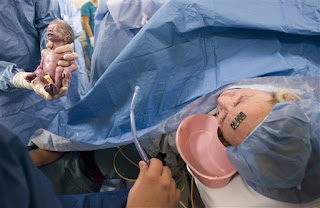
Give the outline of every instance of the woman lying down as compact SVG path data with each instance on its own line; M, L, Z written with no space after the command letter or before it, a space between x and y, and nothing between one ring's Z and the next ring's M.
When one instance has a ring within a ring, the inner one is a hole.
M273 94L258 90L250 89L230 89L222 93L218 98L218 102L220 110L217 116L220 129L225 140L231 145L227 149L227 154L229 159L239 173L246 181L249 186L259 193L270 198L281 201L295 203L305 203L317 199L320 195L320 130L319 126L320 106L318 101L310 99L304 100L300 100L294 93L284 89ZM242 121L236 118L243 117Z
M216 115L219 123L219 132L224 135L220 138L227 147L227 156L239 174L235 175L231 180L228 185L222 188L209 188L194 178L204 204L209 207L301 207L320 206L320 91L320 77L263 77L243 80L220 88L203 96L190 104L178 115L170 119L160 128L167 129L180 124L181 120L191 114L208 113L212 115ZM175 156L168 156L170 152L178 153L175 142L175 132L162 137L162 146L160 151L167 154L168 159ZM157 146L144 146L149 152ZM176 161L172 160L173 165L168 166L174 166Z
M196 181L199 191L204 202L208 207L217 206L283 206L294 207L294 203L301 208L301 203L308 203L320 205L320 107L319 98L312 97L311 93L303 98L294 90L279 88L272 92L263 90L266 86L259 89L242 88L238 89L233 88L220 91L216 97L218 107L214 111L218 120L220 132L220 138L227 147L227 156L239 174L224 188L214 189L206 187L197 180ZM319 91L319 78L318 84L314 85L315 89ZM308 93L304 88L300 92ZM315 92L316 96L319 96L319 92ZM232 200L229 199L232 194Z

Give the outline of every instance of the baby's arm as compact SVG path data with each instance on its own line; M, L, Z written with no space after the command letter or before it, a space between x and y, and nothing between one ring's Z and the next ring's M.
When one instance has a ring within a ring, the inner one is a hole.
M30 82L36 78L37 76L43 84L48 84L48 83L44 77L45 75L43 69L43 67L44 57L46 53L45 50L47 49L45 49L41 51L41 60L39 65L37 69L31 74L27 76L26 77L25 79L29 82Z
M43 60L44 50L42 50L41 53L41 60L39 65L35 71L31 74L26 76L25 79L29 82L30 82L36 78L37 76L37 72L39 71L43 71Z
M70 66L64 67L59 66L56 68L55 77L56 83L55 81L55 86L57 91L61 88L62 82L63 80L69 83L70 83L71 79L71 72L77 70L77 66L75 62L76 61L70 61ZM57 93L56 91L55 93Z

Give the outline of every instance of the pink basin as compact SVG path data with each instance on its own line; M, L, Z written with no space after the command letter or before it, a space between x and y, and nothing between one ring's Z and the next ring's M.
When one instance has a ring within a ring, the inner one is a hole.
M228 159L226 152L226 148L220 141L217 134L218 127L218 123L215 117L205 114L195 114L184 119L179 126L176 135L176 140L177 148L181 156L191 170L195 177L207 187L216 188L222 187L228 184L232 176L237 172Z

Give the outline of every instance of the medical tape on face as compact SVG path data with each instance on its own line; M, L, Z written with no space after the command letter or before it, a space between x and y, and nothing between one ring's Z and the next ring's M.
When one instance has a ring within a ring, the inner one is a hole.
M242 112L240 112L231 123L230 126L235 130L237 129L240 124L246 117L246 115Z

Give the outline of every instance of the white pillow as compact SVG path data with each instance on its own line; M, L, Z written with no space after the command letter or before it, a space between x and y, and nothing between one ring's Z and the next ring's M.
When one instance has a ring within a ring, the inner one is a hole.
M207 187L201 183L198 179L194 178L195 183L199 191L201 197L206 207L235 207L239 208L256 207L282 207L299 208L303 207L307 208L314 207L320 207L320 198L316 200L309 203L301 204L286 203L284 202L274 200L266 197L253 190L250 186L248 186L241 176L237 173L226 186L221 188L211 188Z

